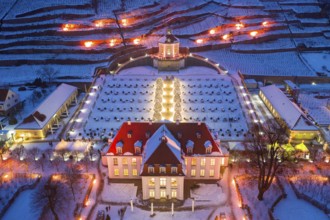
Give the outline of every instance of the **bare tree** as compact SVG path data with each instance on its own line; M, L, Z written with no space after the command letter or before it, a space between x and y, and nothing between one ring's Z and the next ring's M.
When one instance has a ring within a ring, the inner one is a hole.
M44 156L41 157L36 159L35 161L34 159L34 164L36 168L41 168L42 171L44 171L45 163L46 163L46 159L45 155L43 154Z
M87 154L84 158L82 158L81 162L80 160L81 164L85 167L86 172L88 172L89 168L89 167L91 164L91 162Z
M53 156L54 156L53 153L54 152L53 149L49 148L45 150L44 154L46 155L46 159L51 160L52 160Z
M23 145L21 145L17 147L12 151L12 153L17 160L21 160L22 159L25 152L25 149Z
M288 156L285 151L282 147L282 145L287 143L287 137L286 133L285 128L279 126L275 120L269 120L261 124L254 124L250 128L245 141L245 144L250 153L251 161L257 167L258 171L258 200L263 200L263 196L265 192L269 189L280 166L287 160Z
M126 43L124 35L122 28L120 24L120 22L118 18L117 11L114 10L113 13L115 17L115 21L118 27L118 30L120 35L122 39L122 42L125 48L126 48Z
M37 212L42 208L45 213L42 214L48 214L48 212L52 212L51 213L55 219L55 220L59 220L60 219L58 215L59 212L64 210L64 208L66 205L68 200L67 199L67 188L64 184L59 181L51 181L47 182L44 182L40 183L33 195L32 198L33 209Z
M75 161L78 162L80 152L76 150L73 150L71 153L72 156Z
M37 148L35 147L31 149L28 153L32 158L34 160L38 160L38 157L40 153L40 150Z
M57 153L57 155L61 156L62 160L65 161L65 158L68 154L69 153L68 150L64 149L61 149L56 151Z
M60 159L62 158L60 158L57 156L58 157L54 157L51 162L53 166L54 165L56 167L56 171L59 172L60 165L64 162Z
M96 152L93 146L90 146L87 150L87 154L89 155L90 161L93 161L93 159L96 155L95 156Z
M54 69L53 67L49 66L45 66L41 67L38 71L37 69L37 73L40 77L41 78L48 81L48 83L51 83L56 77L59 73L59 71Z
M65 178L66 182L71 190L74 199L75 201L75 191L74 191L79 182L81 174L81 173L77 166L71 163L69 163L65 170Z

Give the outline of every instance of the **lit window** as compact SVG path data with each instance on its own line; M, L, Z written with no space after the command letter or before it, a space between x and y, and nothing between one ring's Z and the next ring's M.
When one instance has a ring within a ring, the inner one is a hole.
M137 176L137 169L133 169L132 171L132 175L135 176Z
M148 172L149 174L153 174L154 172L154 167L150 166L148 168Z
M190 154L194 153L193 152L193 148L192 147L188 147L187 149L187 153Z
M209 176L212 177L214 177L214 170L212 168L209 172Z
M171 173L177 173L177 167L171 167Z
M132 158L132 165L136 165L136 158Z
M209 154L212 152L212 147L208 147L207 149L206 147L206 153Z
M197 163L197 162L196 158L192 158L191 163L191 165L196 165Z
M171 186L177 186L177 182L176 178L171 178Z
M202 169L200 171L200 176L203 177L205 176L205 171L206 170Z
M197 170L193 169L191 171L191 176L196 176L196 171Z
M119 176L119 169L114 169L114 174L115 176Z
M166 171L166 167L162 166L160 168L160 173L165 173Z
M150 198L154 198L155 196L155 192L152 188L150 191L149 189L149 196Z
M224 165L225 163L225 158L221 158L221 165Z
M160 186L166 186L166 178L160 178Z
M172 198L176 198L177 196L177 191L176 190L172 190L171 195Z
M117 154L122 154L122 148L121 147L117 147L116 150L117 150Z
M211 166L215 165L215 159L213 157L210 161L210 165L213 165Z
M125 165L129 164L128 163L127 158L123 158L122 160L122 164Z
M149 181L149 186L154 186L155 184L155 178L150 178Z
M124 169L124 176L128 176L128 169Z
M201 164L200 162L201 166L205 166L206 162L206 160L207 159L203 158L201 160Z
M161 190L160 193L160 197L162 198L166 198L166 191L165 190Z
M118 165L118 159L117 158L113 158L113 165Z
M187 157L186 159L185 157L185 165L187 165L188 161Z
M140 147L135 147L135 154L140 154L141 152L141 151Z

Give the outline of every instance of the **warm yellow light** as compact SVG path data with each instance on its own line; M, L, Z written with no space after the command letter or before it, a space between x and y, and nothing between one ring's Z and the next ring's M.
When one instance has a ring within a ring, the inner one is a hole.
M88 206L90 202L89 201L88 199L85 203L85 206Z
M140 44L140 39L137 38L133 40L133 43L136 45Z
M196 43L199 44L203 43L203 39L198 39L197 38Z
M222 38L223 40L227 40L229 37L229 35L227 34L223 35Z
M99 21L95 23L95 26L98 27L103 27L104 25L102 21Z
M122 19L122 24L123 26L127 26L128 24L127 19Z
M93 181L93 184L96 184L97 180L95 178Z
M263 23L262 21L262 25L265 27L269 25L268 21L264 21Z
M86 41L85 43L84 41L84 46L87 48L89 48L93 46L94 44L94 42L92 41Z
M5 177L4 178L6 179L10 176L7 174L3 176Z
M236 29L239 30L244 27L244 25L240 23L236 23L238 24L235 24Z
M250 31L250 36L254 37L259 33L256 31L252 31L251 33Z
M212 29L208 32L212 35L216 34L215 33L215 31L216 30Z
M111 47L113 47L115 44L115 39L111 39L109 45Z

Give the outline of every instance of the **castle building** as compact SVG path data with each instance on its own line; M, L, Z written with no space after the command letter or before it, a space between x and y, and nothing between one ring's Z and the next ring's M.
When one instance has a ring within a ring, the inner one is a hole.
M228 154L223 153L219 145L213 138L205 123L163 123L159 122L155 123L141 122L124 122L120 129L110 145L108 152L102 159L108 165L108 174L110 179L137 179L142 181L142 192L144 200L151 199L173 199L184 200L184 184L185 180L217 180L221 178L220 167L228 165Z
M154 67L158 68L158 70L162 71L177 71L180 69L185 67L185 61L184 57L180 54L179 48L180 44L178 39L172 34L171 30L167 30L167 31L166 35L159 39L158 45L159 47L159 51L157 55L153 57L153 61Z

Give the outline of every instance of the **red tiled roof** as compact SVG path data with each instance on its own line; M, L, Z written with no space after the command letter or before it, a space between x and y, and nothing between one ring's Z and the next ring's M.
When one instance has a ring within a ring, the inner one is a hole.
M204 144L206 141L210 141L212 144L212 152L216 152L221 153L205 123L200 123L200 125L197 123L168 123L154 122L150 124L147 122L131 122L130 125L126 122L122 124L122 125L110 146L108 152L116 155L116 145L119 141L123 141L122 154L129 153L134 155L134 143L139 140L141 140L143 145L142 150L142 154L147 140L146 133L150 131L150 138L161 125L165 124L168 129L171 133L181 145L181 149L184 154L187 154L186 144L189 139L194 142L193 154L204 155L206 154ZM128 132L132 131L131 138L128 138ZM199 139L196 134L199 132L201 134ZM179 132L181 134L178 136Z
M7 95L9 91L8 89L0 89L0 101L3 101L3 103L6 99Z

